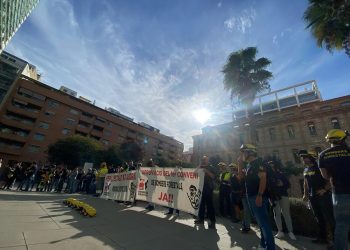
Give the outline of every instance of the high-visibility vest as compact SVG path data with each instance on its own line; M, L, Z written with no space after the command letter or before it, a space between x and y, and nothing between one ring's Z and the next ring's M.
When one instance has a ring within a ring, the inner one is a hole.
M220 181L223 182L229 182L231 178L232 174L233 173L227 172L223 172L225 173L221 173L220 176Z

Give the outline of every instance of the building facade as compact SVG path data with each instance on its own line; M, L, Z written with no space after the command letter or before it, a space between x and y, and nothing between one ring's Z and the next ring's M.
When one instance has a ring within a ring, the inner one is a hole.
M62 138L77 134L95 139L106 147L113 145L119 145L126 141L135 141L142 147L145 158L162 158L172 161L181 160L183 149L183 143L163 134L157 129L144 123L137 124L130 118L115 111L114 112L98 107L84 99L76 97L69 92L57 90L26 75L15 76L15 66L9 71L14 82L7 89L2 100L0 108L0 157L6 161L10 160L23 161L41 161L45 162L47 158L46 151L49 145ZM25 74L29 66L25 64L23 68ZM4 66L7 61L3 60Z
M29 15L33 8L38 4L39 0L0 0L0 54L21 25Z
M280 159L283 162L290 162L296 166L300 165L300 161L297 152L301 149L313 150L319 152L329 146L325 141L325 135L330 129L337 128L346 129L350 128L350 95L323 101L314 81L312 81L290 87L282 90L269 93L273 98L265 102L260 101L266 95L258 97L254 109L254 115L251 120L246 115L246 110L235 112L233 122L219 125L206 127L202 129L202 134L193 136L194 145L193 154L193 163L198 164L202 155L213 156L219 156L223 161L230 162L237 160L240 144L252 142L251 135L254 134L254 141L257 145L260 156L273 156ZM253 120L255 131L254 133L250 133L250 124ZM279 97L281 92L291 92L283 97Z

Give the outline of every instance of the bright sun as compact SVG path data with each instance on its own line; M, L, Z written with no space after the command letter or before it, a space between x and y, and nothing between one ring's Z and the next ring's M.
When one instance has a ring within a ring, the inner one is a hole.
M203 108L202 109L196 110L193 112L193 114L197 121L198 121L203 124L203 123L207 122L210 118L211 117L211 113L207 110Z

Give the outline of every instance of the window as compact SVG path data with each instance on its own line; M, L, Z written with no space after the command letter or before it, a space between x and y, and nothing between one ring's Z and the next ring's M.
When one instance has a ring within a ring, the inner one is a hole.
M67 118L65 122L67 125L71 125L75 124L75 120L70 118Z
M341 128L340 125L339 120L335 117L334 116L331 120L332 125L333 129L340 129Z
M79 115L79 111L74 109L70 109L70 113L74 115Z
M107 136L111 136L112 134L112 132L107 130L105 132L104 130L104 135Z
M294 159L295 163L301 163L299 155L298 156L299 150L297 149L293 149L292 152Z
M24 88L21 88L18 90L18 94L26 97L29 98L39 101L45 101L45 99L46 97L42 95L35 93L29 90Z
M242 132L239 136L240 144L244 144L244 135Z
M327 111L327 110L331 110L332 108L332 106L328 105L320 107L320 110Z
M255 130L256 143L257 142L259 142L259 134L258 130Z
M38 141L43 141L45 139L45 135L43 134L37 133L34 135L34 139Z
M109 128L113 128L113 123L109 122L108 121L108 126Z
M308 127L310 135L314 136L318 133L316 133L316 129L314 123L315 122L308 122Z
M295 134L294 127L293 125L288 125L287 128L288 134L290 139L291 139L295 138Z
M31 144L28 148L28 151L33 153L41 151L40 150L40 146L32 145Z
M339 105L342 106L350 106L350 100L348 101L343 102Z
M95 125L93 126L93 130L99 131L103 131L103 128Z
M48 102L48 106L51 108L57 108L59 105L59 103L52 100L49 100Z
M45 111L45 116L49 117L53 117L55 114L55 112L49 111Z
M93 118L93 115L87 112L82 112L82 115L89 118Z
M87 122L80 120L79 119L78 125L81 127L86 128L90 128L91 124Z
M44 129L48 129L49 128L49 124L44 122L40 122L38 126L40 128Z
M269 131L270 139L271 141L275 141L276 139L276 132L275 128L270 128Z
M67 128L65 128L62 130L62 134L67 135L71 133L71 130Z
M105 145L109 145L109 141L104 139L103 138L102 143Z
M279 150L274 150L272 154L273 158L275 159L279 159Z

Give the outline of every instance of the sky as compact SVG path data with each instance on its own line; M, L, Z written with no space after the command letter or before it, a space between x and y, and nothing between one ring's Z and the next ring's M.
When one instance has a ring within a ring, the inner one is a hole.
M232 107L229 93L224 90L222 68L230 53L249 46L258 46L258 57L266 57L273 61L269 69L275 77L270 81L271 89L275 90L309 80L316 80L324 100L350 94L350 59L342 52L329 53L323 48L318 48L302 17L308 3L306 0L294 1L268 0L264 1L210 0L142 0L134 1L112 0L41 0L37 6L12 39L5 50L37 66L44 83L57 88L63 85L78 92L82 96L95 101L97 106L114 108L138 122L145 122L160 129L161 133L171 136L184 143L186 150L193 145L192 136L200 134L203 127L232 121ZM199 122L194 115L194 110L207 110L212 114L207 122Z

